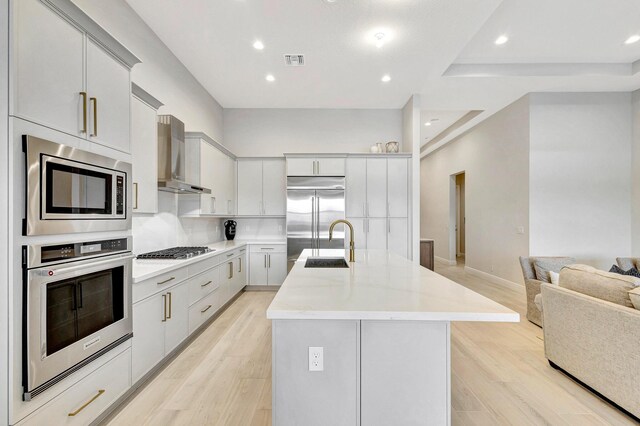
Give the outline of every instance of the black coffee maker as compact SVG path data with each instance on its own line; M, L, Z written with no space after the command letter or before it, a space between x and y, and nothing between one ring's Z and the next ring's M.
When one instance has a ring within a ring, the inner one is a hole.
M224 225L225 231L225 236L227 240L232 240L235 238L236 232L237 222L233 220L226 220L223 225Z

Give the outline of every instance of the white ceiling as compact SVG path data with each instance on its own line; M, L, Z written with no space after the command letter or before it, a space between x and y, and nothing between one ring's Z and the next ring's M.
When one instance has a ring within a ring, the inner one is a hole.
M427 76L440 76L499 4L501 0L338 0L334 3L318 0L193 0L187 2L171 0L126 0L132 7L203 85L225 107L282 108L401 108L412 94L418 92ZM306 54L307 66L298 68L284 68L283 54ZM373 35L378 28L387 28L394 38L381 48L375 46ZM264 50L258 51L251 46L257 38L265 44ZM265 77L269 72L277 78L274 83L265 82ZM385 73L391 76L391 82L383 84L380 80Z
M126 0L213 96L226 108L401 108L412 94L420 94L423 114L441 114L442 125L470 110L484 110L482 114L450 133L427 152L435 149L527 93L538 91L628 91L640 88L640 43L625 46L624 41L631 35L640 33L640 0L336 0L335 4L320 0L192 0L185 2L170 0ZM284 68L283 54L306 54L307 66L298 68ZM371 35L379 28L385 28L393 37L384 47L377 48ZM493 41L501 34L509 35L509 42L497 47ZM266 48L258 52L251 45L259 38ZM393 80L383 84L379 78L388 73ZM271 72L276 82L268 83L264 77Z

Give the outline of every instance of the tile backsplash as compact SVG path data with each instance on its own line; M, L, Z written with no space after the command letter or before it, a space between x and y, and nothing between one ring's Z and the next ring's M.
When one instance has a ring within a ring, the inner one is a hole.
M223 218L182 218L178 216L178 209L179 195L166 192L158 191L158 214L134 214L132 223L133 231L133 250L135 254L181 245L202 245L224 240ZM286 222L284 218L235 218L238 224L236 239L281 239L286 238Z

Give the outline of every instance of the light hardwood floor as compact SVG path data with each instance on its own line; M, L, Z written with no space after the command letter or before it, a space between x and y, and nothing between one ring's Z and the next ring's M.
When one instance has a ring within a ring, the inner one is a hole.
M463 268L437 265L438 272L519 312L524 320L517 324L455 323L452 328L452 425L635 425L633 420L549 366L544 356L541 330L524 319L524 289L509 289L466 274ZM274 292L246 292L162 371L143 387L116 413L106 421L112 425L271 425L271 344L270 323L264 316Z

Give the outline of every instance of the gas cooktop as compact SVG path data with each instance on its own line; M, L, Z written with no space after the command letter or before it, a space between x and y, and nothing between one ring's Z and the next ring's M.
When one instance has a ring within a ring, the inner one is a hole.
M146 253L137 255L137 259L185 259L207 253L212 251L212 249L205 247L176 247L172 248L166 249Z

